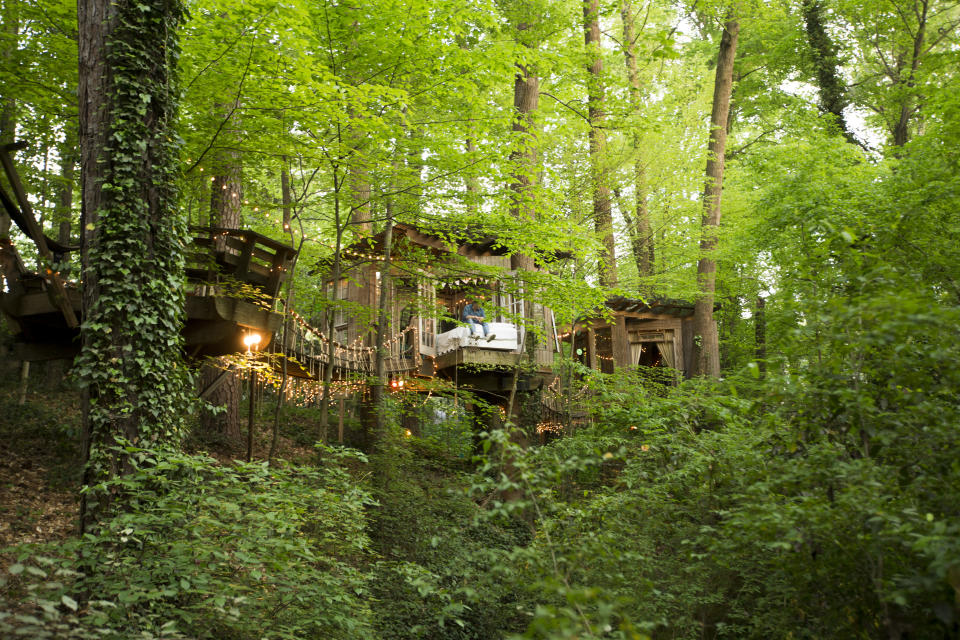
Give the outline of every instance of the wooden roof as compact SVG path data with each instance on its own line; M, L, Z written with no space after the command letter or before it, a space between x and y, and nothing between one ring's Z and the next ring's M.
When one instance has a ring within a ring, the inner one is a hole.
M605 304L608 308L616 313L631 314L642 314L667 315L677 317L692 316L694 311L694 303L673 299L659 299L655 298L648 301L622 296L615 296L608 299Z
M400 238L404 238L414 245L442 252L453 253L467 257L506 256L516 252L503 244L496 234L481 226L464 227L444 233L422 231L415 226L403 223L396 223L393 228L393 242L397 243ZM382 253L385 232L383 231L358 241L344 248L345 253ZM539 256L547 261L572 257L571 252L557 252Z

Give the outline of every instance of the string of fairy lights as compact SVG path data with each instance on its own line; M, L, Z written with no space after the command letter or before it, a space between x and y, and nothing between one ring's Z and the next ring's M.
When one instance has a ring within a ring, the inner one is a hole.
M271 347L275 352L279 350L287 362L299 367L308 377L294 376L285 387L281 378L275 375L264 378L264 384L279 393L282 387L286 401L299 406L313 406L322 401L325 367L332 366L340 371L340 376L354 376L331 381L329 397L333 399L368 393L367 377L374 371L376 347L364 345L364 336L359 336L350 343L344 344L332 339L294 310L289 310L288 316L293 325L293 334L286 340L286 344L278 347L276 341ZM422 361L417 344L418 331L416 327L406 327L385 341L383 347L387 352L387 367L390 374L388 385L392 391L403 391L411 389L404 381L403 374L420 368ZM331 345L333 349L333 363L329 362ZM404 352L403 345L409 348L409 358Z
M342 377L354 374L354 378L341 378L330 383L329 393L331 398L341 398L370 392L366 377L374 370L377 347L366 345L365 335L359 335L348 343L342 343L312 325L292 308L287 314L295 324L294 334L281 349L282 355L300 366L309 377L292 377L285 386L277 376L266 376L262 382L279 393L282 387L286 400L301 406L315 405L322 400L324 366L340 368ZM388 359L399 365L398 359L411 361L404 367L395 367L387 384L392 391L414 391L415 385L408 384L401 375L428 365L423 372L429 377L437 372L435 356L419 354L418 327L406 327L385 341L382 348L389 352ZM355 247L340 247L341 254L351 258L373 262L387 262L387 257L368 251L360 250ZM449 281L451 285L458 286L498 281L490 278L463 276ZM541 422L537 427L537 433L562 433L562 424L551 422ZM334 246L318 237L305 235L305 239L336 251ZM288 271L282 264L260 267L272 273ZM267 221L279 223L283 220L266 210L262 214ZM454 302L457 307L464 304L471 298L464 297ZM406 357L401 348L406 345L412 357ZM229 196L239 200L239 193L231 191ZM253 206L252 211L258 215L261 211L259 206ZM227 231L221 231L218 236L232 235ZM226 191L229 184L223 183L220 190ZM216 182L216 177L211 175L210 182ZM249 206L250 200L244 200L243 204ZM289 230L289 225L284 222L284 228ZM570 334L563 334L560 339L566 338ZM424 402L430 397L427 392ZM332 363L330 349L332 345Z

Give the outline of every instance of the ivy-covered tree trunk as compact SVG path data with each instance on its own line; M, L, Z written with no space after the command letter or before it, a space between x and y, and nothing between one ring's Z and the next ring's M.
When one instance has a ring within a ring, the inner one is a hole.
M177 32L186 12L180 0L89 0L78 3L82 222L83 301L82 351L75 366L86 388L84 436L86 463L83 482L92 488L84 494L81 510L81 529L96 521L116 497L103 489L101 483L130 470L138 451L174 446L182 433L184 408L191 388L181 362L185 219L177 209L176 170L178 143L173 128L177 110L177 92L172 79L178 56Z
M697 277L700 295L695 304L693 324L694 338L694 360L693 375L718 377L720 373L719 344L718 330L713 314L715 291L716 263L712 255L716 245L716 233L720 223L727 127L733 81L733 71L739 31L739 22L735 19L729 19L724 26L719 49L711 114L710 133L703 200L704 207Z
M827 31L824 22L824 6L822 0L803 0L802 5L806 36L813 58L822 109L833 117L835 124L847 140L853 143L857 142L846 121L843 111L848 104L846 87L838 71L839 63L836 46Z

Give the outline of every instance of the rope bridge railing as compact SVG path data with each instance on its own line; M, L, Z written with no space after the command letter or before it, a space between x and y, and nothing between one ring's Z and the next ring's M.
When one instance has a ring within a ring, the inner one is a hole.
M343 344L326 336L323 331L311 325L295 311L291 310L287 315L286 341L280 332L271 346L301 367L303 377L322 379L327 366L334 367L335 373L346 374L373 375L376 362L376 348L364 345L361 337L349 344ZM400 373L418 370L422 362L419 350L419 333L416 327L410 326L394 334L385 341L385 367L388 374ZM332 360L330 348L332 342Z

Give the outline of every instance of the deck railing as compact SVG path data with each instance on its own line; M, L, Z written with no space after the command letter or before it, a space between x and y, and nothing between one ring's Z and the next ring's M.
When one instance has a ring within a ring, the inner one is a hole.
M277 335L274 351L280 351L295 364L294 375L318 379L322 377L325 368L332 365L339 373L374 374L376 358L375 348L358 341L351 344L343 344L333 339L332 362L330 352L331 340L323 331L313 326L295 311L291 311L286 318L286 340ZM419 351L419 331L414 327L408 327L389 337L384 344L386 373L391 374L418 371L422 363Z
M254 288L264 297L271 301L275 299L296 255L297 249L250 230L213 227L192 227L191 231L195 234L187 253L187 280L196 287L212 287L213 291L202 293L209 295L216 292L218 287L229 287L231 283Z

